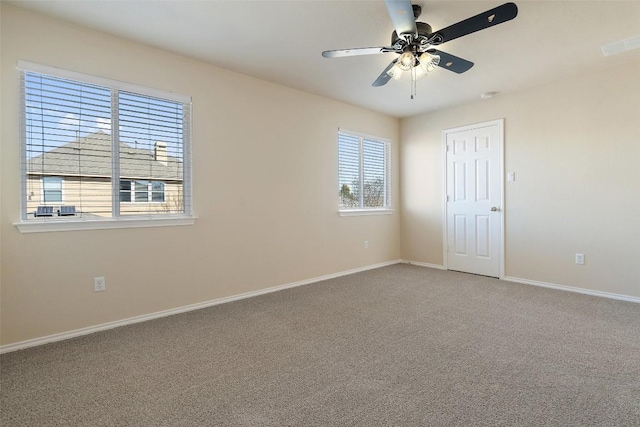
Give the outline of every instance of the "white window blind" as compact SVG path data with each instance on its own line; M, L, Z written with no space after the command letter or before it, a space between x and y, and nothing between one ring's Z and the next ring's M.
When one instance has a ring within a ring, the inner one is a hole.
M351 209L377 209L390 207L389 164L389 146L388 142L343 131L338 132L339 205L340 209L346 210Z
M190 99L185 97L80 74L39 66L34 70L27 66L21 69L23 118L23 221L44 219L34 214L42 207L52 207L54 212L75 212L71 215L48 217L43 220L95 220L126 217L191 216L189 151L190 141Z
M184 172L183 167L183 142L184 138L183 125L185 114L184 104L129 92L118 92L119 134L120 143L119 152L120 180L135 180L135 204L120 204L120 215L167 213L179 214L184 213L184 204L182 186ZM167 189L167 193L163 189L160 197L160 185ZM151 187L156 186L155 198Z

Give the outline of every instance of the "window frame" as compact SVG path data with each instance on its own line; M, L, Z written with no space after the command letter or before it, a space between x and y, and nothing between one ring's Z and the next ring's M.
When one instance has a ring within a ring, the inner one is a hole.
M385 151L385 161L384 170L385 180L384 185L385 189L384 198L385 204L381 207L367 207L363 206L363 195L361 194L356 208L342 208L338 203L338 211L340 216L382 215L388 215L393 213L391 182L391 144L389 139L344 129L338 129L337 138L337 171L338 191L340 191L340 154L339 150L340 144L340 134L352 137L358 138L358 158L359 166L358 177L361 189L363 187L364 171L364 158L363 148L364 140L383 144Z
M111 89L112 105L118 91L128 92L180 103L188 106L187 119L183 124L184 134L182 164L183 169L182 184L184 199L183 213L175 214L154 214L130 216L120 216L120 177L115 167L113 167L111 179L112 217L84 219L51 218L41 219L28 219L27 204L27 142L26 119L26 104L23 88L20 94L20 167L21 178L19 222L13 224L23 233L93 229L129 228L182 225L194 225L196 218L193 213L192 182L192 124L193 118L191 97L138 85L63 69L19 60L17 66L21 85L23 73L29 72L101 86ZM119 138L117 126L114 126L111 131L113 152L112 159L119 159ZM153 197L150 190L149 197ZM117 109L112 108L112 113Z

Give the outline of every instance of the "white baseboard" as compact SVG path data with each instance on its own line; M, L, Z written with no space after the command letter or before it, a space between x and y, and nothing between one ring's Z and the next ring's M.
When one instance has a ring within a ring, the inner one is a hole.
M446 270L446 268L442 265L426 263L407 260L402 259L404 260L399 261L402 263L419 266L424 267L432 268L442 270Z
M133 317L74 330L19 342L0 346L0 354L7 353L19 350L86 335L97 332L177 314L191 311L265 294L275 292L286 289L310 284L347 275L400 263L402 260L395 260L366 266L318 277L244 293L232 296L207 301Z
M227 297L216 299L152 313L74 330L6 345L0 346L0 354L6 353L68 339L106 330L168 316L200 309L282 290L314 283L339 277L391 265L401 263L443 270L447 269L442 265L432 264L399 259L344 271L291 283L258 290ZM580 293L595 296L631 302L640 303L640 297L617 294L543 282L506 276L503 280L524 284Z
M637 297L625 295L606 292L598 291L575 287L531 280L506 276L502 280L524 284L560 290L607 298L637 303L640 303L640 297Z
M525 279L514 277L506 276L501 279L504 280L524 284L572 292L618 300L636 303L640 303L640 297L636 297L627 295L591 290L588 289L556 284ZM403 259L400 262L407 264L444 270L447 270L443 265L439 265L412 261Z

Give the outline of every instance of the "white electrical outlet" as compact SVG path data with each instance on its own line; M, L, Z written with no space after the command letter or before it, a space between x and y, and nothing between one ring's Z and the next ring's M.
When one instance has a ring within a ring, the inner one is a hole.
M105 277L95 277L94 280L94 290L95 292L104 291L106 290L106 282Z
M576 253L575 258L575 264L583 265L585 262L585 255L580 253Z
M369 248L369 244L368 240L365 240L364 243L364 248L367 249Z

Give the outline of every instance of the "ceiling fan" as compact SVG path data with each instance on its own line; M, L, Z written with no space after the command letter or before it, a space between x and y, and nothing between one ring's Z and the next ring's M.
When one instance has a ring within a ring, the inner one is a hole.
M516 17L518 12L517 6L510 2L484 12L437 31L433 32L429 24L422 22L416 22L421 13L421 6L411 4L411 0L384 0L395 29L391 37L391 46L330 50L322 52L322 57L329 58L389 53L395 53L400 56L393 60L373 83L374 87L383 86L392 78L399 78L403 71L411 71L413 83L424 74L433 70L437 66L459 74L468 71L474 64L469 61L447 53L438 49L439 45L449 41L510 20Z

